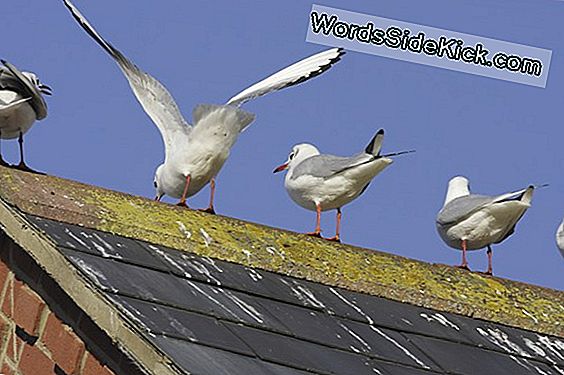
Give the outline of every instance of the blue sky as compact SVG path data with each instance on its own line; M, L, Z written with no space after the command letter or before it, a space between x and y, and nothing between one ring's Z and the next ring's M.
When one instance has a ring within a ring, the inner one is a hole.
M346 156L362 150L379 128L386 128L384 152L416 148L417 153L398 157L395 163L376 178L364 195L343 209L343 242L430 262L458 264L461 253L446 247L435 231L435 216L442 205L448 180L459 173L470 178L472 191L491 195L525 187L531 183L550 183L550 187L536 192L532 205L512 237L494 248L494 273L499 276L564 290L564 262L555 245L555 231L564 214L564 127L561 121L564 113L564 35L561 31L564 1L524 0L331 1L325 0L318 4L553 50L548 83L544 89L350 51L334 69L305 84L250 101L244 108L257 114L256 122L241 136L218 179L216 209L221 214L300 232L313 230L316 215L295 205L283 189L283 176L271 174L274 167L285 161L292 144L311 141L323 152ZM8 0L3 3L3 29L11 32L2 42L1 57L23 69L36 72L55 92L48 100L50 115L26 135L26 159L33 168L63 177L147 197L154 197L152 180L155 167L163 161L163 146L159 133L135 99L117 66L76 24L60 1ZM250 84L299 59L326 48L305 41L311 2L207 1L168 0L135 2L120 0L74 0L76 4L102 34L134 62L165 84L189 121L192 109L198 103L221 103ZM486 269L485 250L469 253L471 269ZM2 149L8 161L17 162L17 141L2 141ZM326 236L334 235L334 212L325 213L321 222ZM205 207L209 192L206 188L188 202L192 207Z

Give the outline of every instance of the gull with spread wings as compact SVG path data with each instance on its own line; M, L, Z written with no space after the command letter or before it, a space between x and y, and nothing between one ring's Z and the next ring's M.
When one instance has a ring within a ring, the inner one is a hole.
M158 201L165 195L180 199L178 205L186 206L186 198L195 194L210 182L211 191L209 207L205 211L214 213L213 203L215 188L215 178L229 156L230 150L240 134L254 119L254 114L242 110L238 107L252 99L308 80L326 71L339 61L345 52L340 48L333 48L306 58L262 80L229 99L225 105L204 104L194 107L192 118L194 124L190 125L182 116L172 96L163 85L154 78L140 69L109 43L102 38L73 4L68 0L62 0L80 26L115 60L126 77L138 101L160 131L165 145L165 161L156 169L154 181Z

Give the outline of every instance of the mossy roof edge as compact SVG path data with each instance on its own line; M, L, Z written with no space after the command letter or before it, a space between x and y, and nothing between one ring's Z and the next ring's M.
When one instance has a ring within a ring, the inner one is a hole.
M447 266L426 263L378 251L334 243L287 231L226 217L210 215L160 203L150 200L55 177L32 174L0 167L0 198L21 212L71 224L79 225L177 249L321 283L424 307L499 323L557 336L564 337L564 292L508 280L471 273Z

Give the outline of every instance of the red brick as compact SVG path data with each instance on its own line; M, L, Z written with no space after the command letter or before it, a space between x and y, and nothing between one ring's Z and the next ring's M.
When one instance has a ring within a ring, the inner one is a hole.
M4 263L5 262L0 261L0 290L2 290L4 286L6 279L10 271L9 267Z
M22 347L26 344L21 339L14 334L11 334L8 341L7 346L6 354L8 358L17 363L17 359L15 355L14 354L14 339L15 341L16 348L15 349L18 356L21 352Z
M2 366L2 369L0 370L1 375L14 375L15 373L11 366L10 366L6 363L5 362Z
M95 357L90 354L87 354L87 358L81 375L115 375L112 371L105 366L101 365Z
M50 359L36 346L25 345L19 364L19 369L22 375L30 375L49 374L53 373L54 366L54 362Z
M53 360L68 374L73 374L79 365L79 361L82 357L84 350L84 346L81 340L52 313L51 313L48 318L41 340L53 355Z
M5 314L13 319L17 325L23 328L28 333L33 335L36 334L36 330L44 304L44 303L35 293L19 280L14 280L13 288L14 302L13 310L12 311L11 294L11 290L8 289L4 299L4 301L2 309Z

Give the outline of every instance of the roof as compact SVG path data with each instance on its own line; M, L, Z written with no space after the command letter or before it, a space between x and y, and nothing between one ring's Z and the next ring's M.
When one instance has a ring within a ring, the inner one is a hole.
M0 168L0 227L40 265L112 339L122 347L150 374L366 374L496 373L535 374L564 374L564 367L564 317L564 293L517 282L465 272L452 267L428 264L376 251L347 246L221 216L213 216L70 181Z

